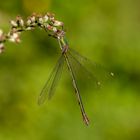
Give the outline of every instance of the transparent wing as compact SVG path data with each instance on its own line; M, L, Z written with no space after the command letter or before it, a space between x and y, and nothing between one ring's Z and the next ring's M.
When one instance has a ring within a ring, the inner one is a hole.
M51 99L51 98L53 95L57 85L58 81L60 78L62 71L64 62L64 58L62 54L61 56L58 60L54 68L53 69L53 70L50 75L45 85L40 94L38 99L38 103L39 105L45 103L43 102L47 99L45 98Z
M91 62L89 59L81 55L77 52L74 50L70 48L69 49L68 54L71 59L71 61L74 61L71 63L76 63L78 64L80 68L78 69L80 69L79 72L82 71L83 75L85 74L90 80L91 78L92 83L94 83L94 85L98 86L102 85L102 84L113 76L115 75L111 72L110 72L101 65L100 65L96 63Z
M82 85L80 86L82 87L86 85L84 84L88 84L91 83L92 80L92 86L94 83L94 87L97 87L98 86L98 82L99 82L97 78L89 71L87 67L84 66L86 65L84 65L75 57L74 57L69 51L67 55L68 57L70 62L73 69L73 72L75 76L75 78L77 81L78 86Z

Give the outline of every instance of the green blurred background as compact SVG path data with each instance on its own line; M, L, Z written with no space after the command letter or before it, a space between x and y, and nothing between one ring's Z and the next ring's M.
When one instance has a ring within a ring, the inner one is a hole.
M46 33L38 29L31 32L22 33L22 43L18 44L6 43L6 51L0 57L0 140L119 140L140 140L140 0L94 0L43 0L6 0L1 2L0 7L0 26L6 33L9 29L9 20L14 19L18 15L25 17L30 16L33 12L44 13L49 11L55 13L57 19L64 22L67 33L67 37L69 40L70 46L89 58L93 61L100 63L111 69L115 74L115 78L108 84L99 90L95 90L92 86L84 91L82 95L85 107L90 119L90 124L87 128L82 121L82 118L76 100L70 79L64 74L55 94L52 100L41 106L37 106L37 99L40 92L60 54L58 44L55 39L48 37Z

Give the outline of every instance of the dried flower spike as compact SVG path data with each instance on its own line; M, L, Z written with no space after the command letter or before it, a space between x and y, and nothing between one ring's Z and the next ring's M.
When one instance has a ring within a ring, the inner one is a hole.
M55 38L59 38L64 36L65 33L63 29L63 22L59 21L54 18L54 14L48 13L44 15L40 15L33 13L29 18L28 16L27 20L23 20L21 16L17 16L16 19L17 20L10 20L11 28L9 32L10 33L4 34L2 30L0 30L0 52L3 52L4 44L7 40L8 41L16 43L20 43L20 36L19 36L21 32L29 30L33 30L37 26L47 31L48 35L50 35Z

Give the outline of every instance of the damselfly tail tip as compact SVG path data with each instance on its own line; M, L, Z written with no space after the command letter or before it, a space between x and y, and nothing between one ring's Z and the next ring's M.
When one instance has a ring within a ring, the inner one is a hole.
M89 124L89 120L86 114L85 115L84 113L83 120L88 127Z

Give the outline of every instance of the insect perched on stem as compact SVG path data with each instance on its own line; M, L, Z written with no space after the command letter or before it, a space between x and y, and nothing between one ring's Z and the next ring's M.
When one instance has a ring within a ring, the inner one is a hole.
M38 101L38 103L41 104L45 101L48 96L48 98L49 100L52 96L56 87L57 83L60 78L61 73L63 69L63 65L65 61L66 64L68 69L72 80L72 84L77 98L78 104L80 108L83 119L86 125L89 125L89 121L88 116L87 116L83 105L82 100L79 89L76 78L76 74L74 70L74 66L73 61L81 67L79 68L84 70L82 71L86 71L87 74L90 74L94 81L97 86L100 86L100 81L98 81L86 67L86 66L83 65L81 61L83 60L88 62L88 59L82 56L77 52L69 48L69 44L68 44L65 36L58 36L57 38L61 51L61 55L56 64L49 78L41 92ZM111 76L113 76L113 73L110 73ZM96 66L93 65L94 69Z
M99 71L102 70L95 64L93 64L93 69L91 72L83 62L89 63L88 59L82 56L78 53L70 48L65 36L65 32L63 29L63 22L59 21L54 18L54 14L48 13L44 15L36 14L34 13L24 21L20 16L17 16L16 20L12 20L10 21L11 27L10 31L6 34L1 30L0 31L0 53L4 52L5 47L4 44L7 40L8 41L16 43L20 43L20 35L22 32L31 30L31 31L37 27L44 29L48 34L48 35L53 37L56 38L59 44L61 51L61 55L56 64L49 78L41 92L38 99L38 103L41 104L45 101L48 96L48 100L49 99L51 98L53 94L63 69L64 62L65 62L67 66L72 80L72 84L74 88L78 103L79 104L83 119L86 125L90 124L89 123L89 120L86 114L82 101L77 81L77 75L75 70L76 68L74 64L76 64L80 66L80 71L82 71L82 70L88 74L88 76L93 78L93 80L97 86L99 86L103 83L100 82L100 76L102 80L102 75ZM115 75L113 73L109 73L110 77L111 76ZM95 77L93 76L92 72L97 76ZM98 77L98 81L96 78L97 77ZM104 75L103 76L107 74L102 74Z
M38 103L41 104L45 101L47 95L50 99L53 93L57 83L60 77L60 73L61 74L64 62L66 62L66 64L70 73L72 81L72 84L74 88L78 103L80 107L81 112L83 117L83 119L86 125L90 124L89 123L89 120L86 114L82 101L80 93L77 85L77 81L76 80L74 71L72 65L70 61L70 57L68 56L72 55L69 51L69 46L66 40L66 38L62 37L58 37L58 39L57 39L62 53L61 54L60 58L59 58L57 63L52 72L50 76L41 93L38 100Z
M70 46L69 45L65 36L65 32L63 29L63 23L61 27L61 28L57 30L50 33L49 35L52 36L57 39L58 42L61 50L61 55L56 64L52 72L49 77L49 78L41 92L38 99L38 103L41 104L46 100L47 97L47 95L49 100L52 96L56 87L57 83L60 78L61 73L63 69L63 65L65 61L66 64L68 69L72 80L72 84L77 98L78 104L80 108L83 119L86 125L89 125L89 121L88 116L87 116L83 105L82 100L77 82L76 75L75 70L74 72L74 67L75 67L73 63L77 64L81 67L79 68L84 70L82 71L84 71L93 78L94 81L97 86L100 86L100 81L93 76L92 72L88 70L82 61L89 62L87 58L82 56L77 52L68 47ZM93 66L95 74L98 70L95 63ZM110 73L108 74L113 76L113 73ZM99 71L98 75L100 73ZM106 73L105 74L106 76Z

